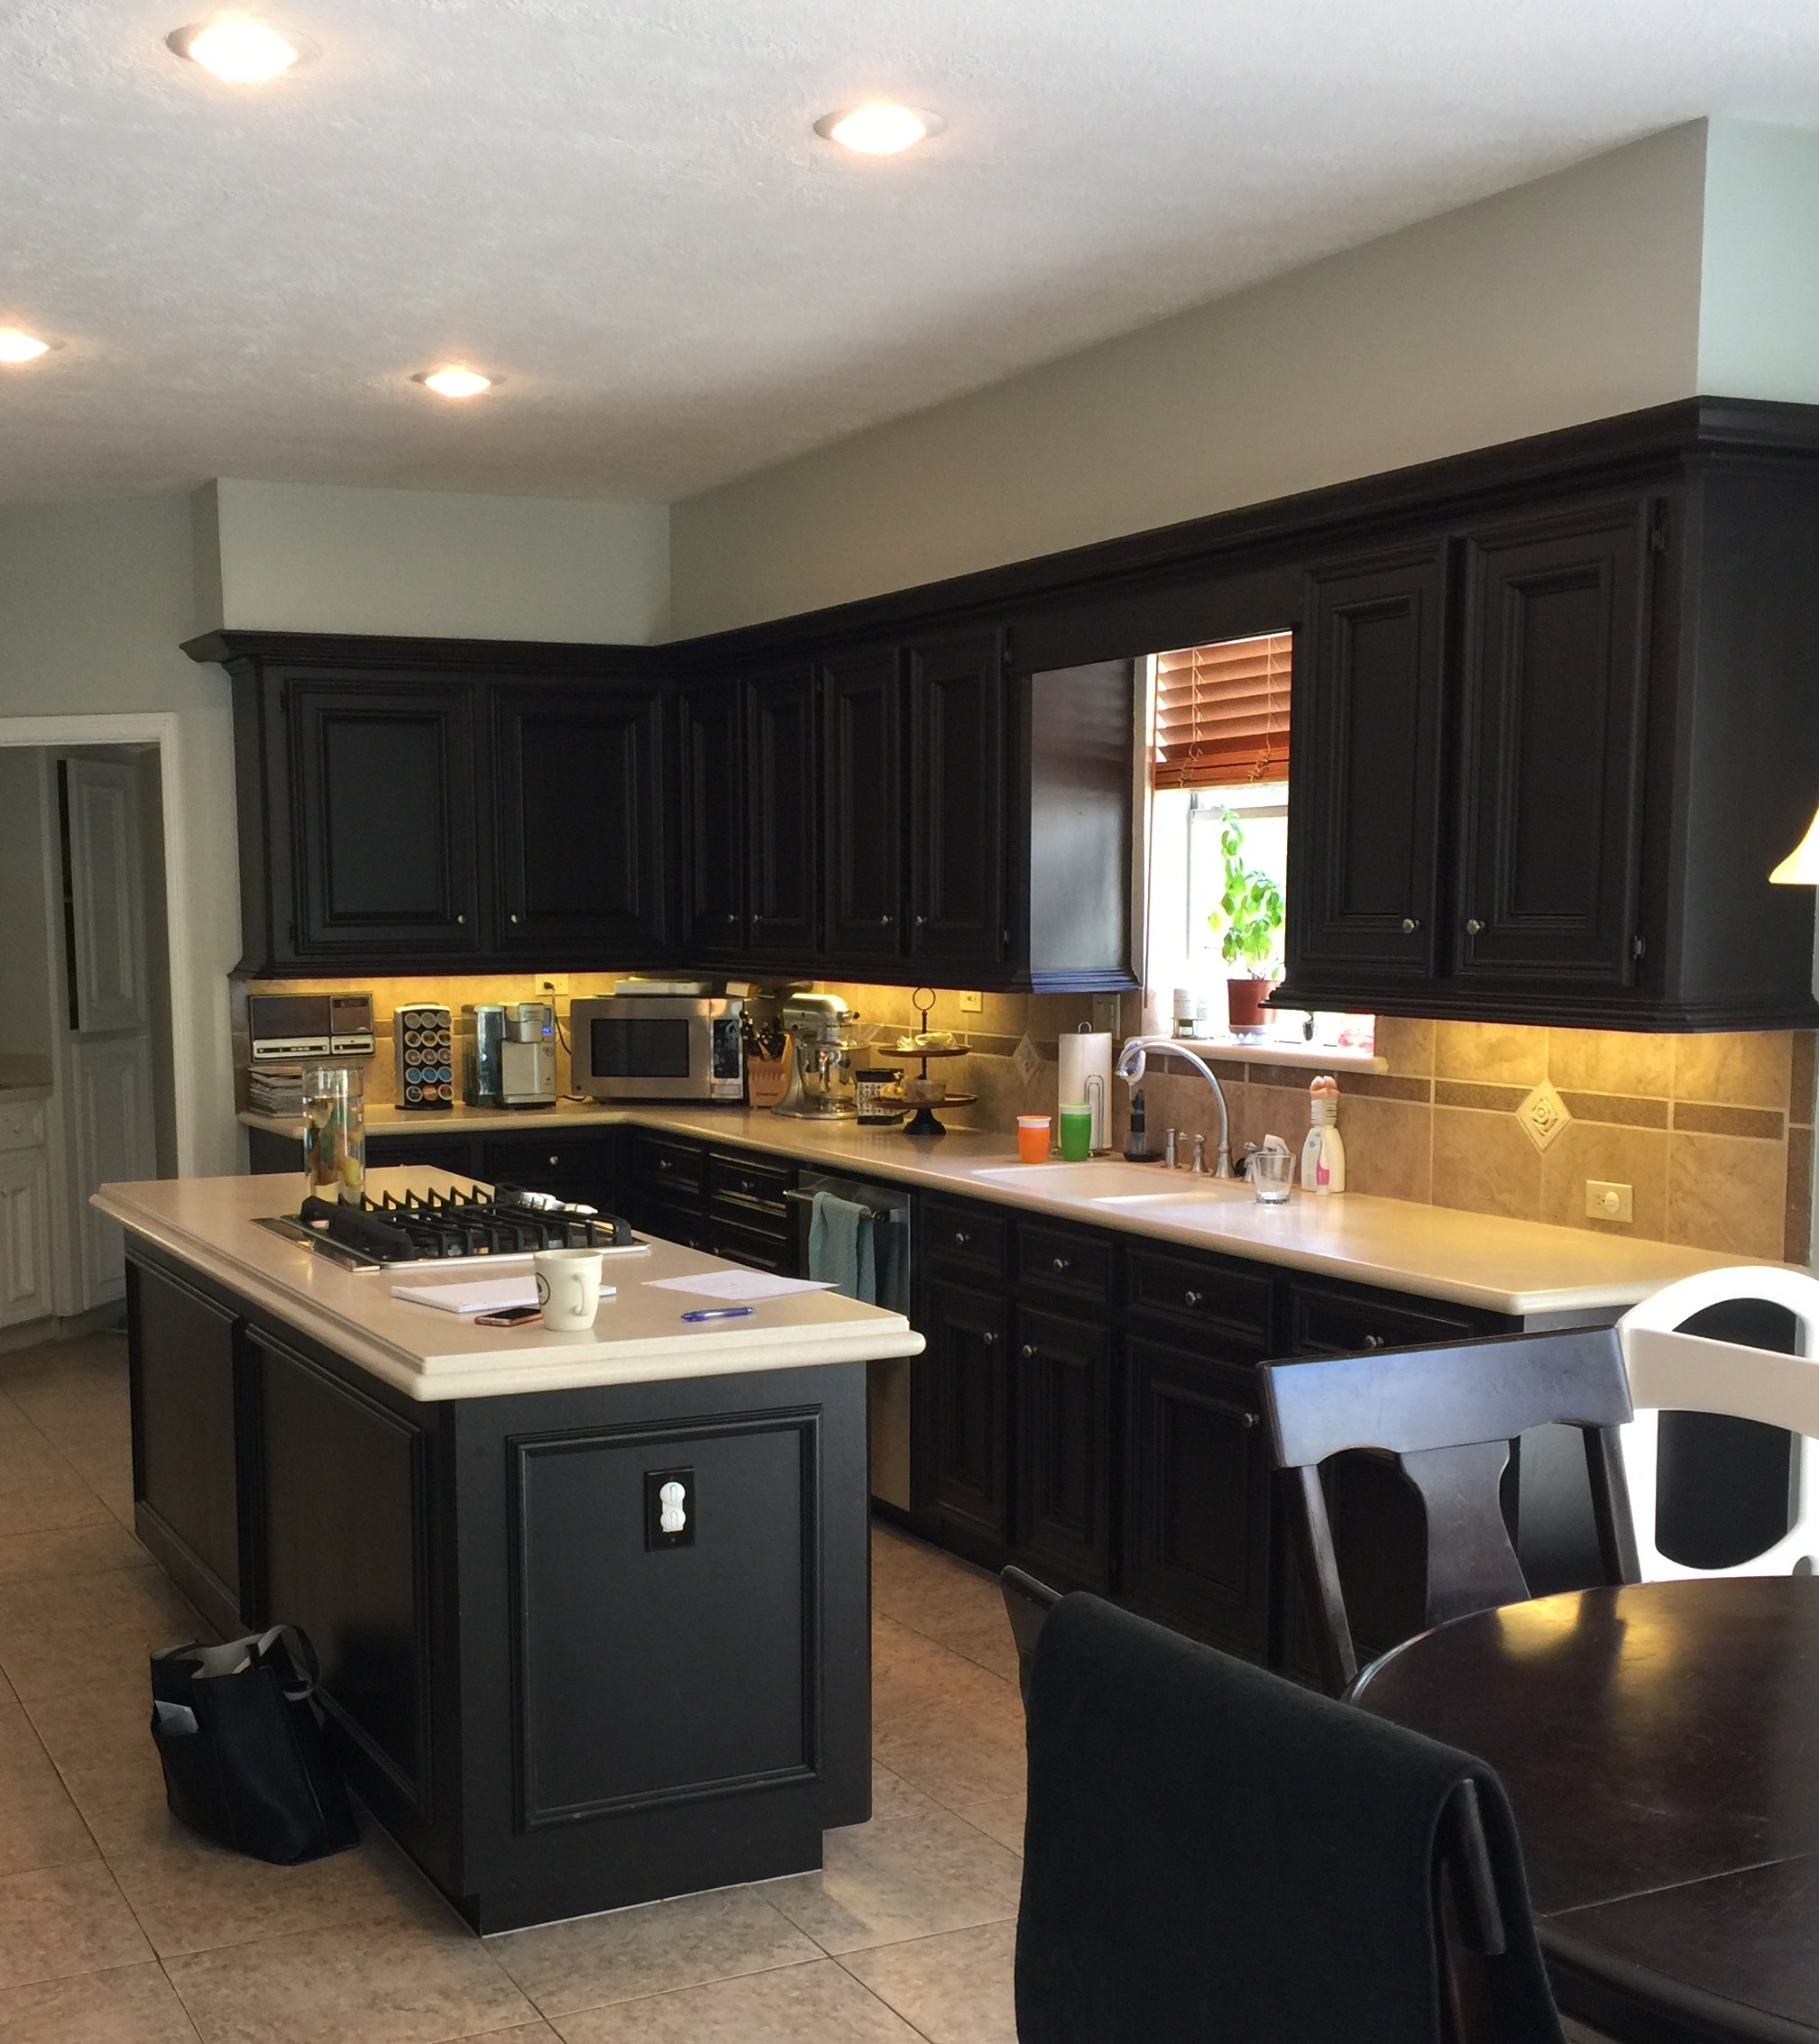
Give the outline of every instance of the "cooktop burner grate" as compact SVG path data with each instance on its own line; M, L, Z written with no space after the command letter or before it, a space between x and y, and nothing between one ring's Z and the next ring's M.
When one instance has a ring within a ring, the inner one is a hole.
M645 1248L625 1220L502 1184L488 1189L407 1192L344 1202L306 1197L298 1215L267 1218L259 1224L289 1239L302 1242L349 1269L387 1269L428 1261L468 1263L501 1257L525 1257L545 1247L591 1247L620 1251Z

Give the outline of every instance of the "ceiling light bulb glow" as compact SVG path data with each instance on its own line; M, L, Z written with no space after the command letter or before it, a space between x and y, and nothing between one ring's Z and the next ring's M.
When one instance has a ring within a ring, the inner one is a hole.
M33 362L49 352L50 344L18 328L0 326L0 364L19 365Z
M439 396L449 399L468 399L478 395L495 386L497 380L461 365L448 365L423 374L415 379Z
M886 101L870 102L844 113L827 115L814 124L816 133L856 152L872 155L894 155L940 132L944 124L933 115Z
M203 25L179 31L169 40L171 48L225 82L243 85L265 83L283 73L298 62L303 53L298 45L264 23L241 14L225 14Z

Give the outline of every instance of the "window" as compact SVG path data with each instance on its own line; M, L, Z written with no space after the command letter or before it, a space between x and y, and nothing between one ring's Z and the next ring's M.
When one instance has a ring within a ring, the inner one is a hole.
M1169 1029L1182 995L1196 1008L1198 1034L1217 1038L1230 1034L1234 1012L1230 981L1281 976L1283 930L1268 915L1251 915L1253 950L1230 960L1224 954L1232 922L1221 908L1226 891L1228 832L1235 839L1233 864L1263 884L1253 899L1286 893L1292 634L1280 632L1159 654L1150 665L1150 776L1146 967L1153 1025ZM1369 1050L1373 1032L1372 1018L1319 1015L1310 1039L1301 1013L1264 1010L1257 1027L1267 1038ZM1241 1027L1249 1022L1239 999L1236 1018Z

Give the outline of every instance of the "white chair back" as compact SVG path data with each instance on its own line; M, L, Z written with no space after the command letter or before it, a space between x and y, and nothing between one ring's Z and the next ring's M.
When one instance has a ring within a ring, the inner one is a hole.
M1650 1581L1705 1576L1789 1573L1819 1566L1819 1279L1783 1266L1734 1267L1697 1275L1666 1286L1617 1322L1636 1416L1620 1434L1642 1581ZM1750 1419L1800 1435L1794 1468L1793 1517L1787 1535L1759 1554L1732 1566L1710 1570L1690 1567L1662 1554L1656 1544L1659 1413L1665 1409L1704 1412ZM1787 1307L1796 1319L1796 1353L1792 1355L1682 1333L1685 1322L1715 1305L1754 1299Z

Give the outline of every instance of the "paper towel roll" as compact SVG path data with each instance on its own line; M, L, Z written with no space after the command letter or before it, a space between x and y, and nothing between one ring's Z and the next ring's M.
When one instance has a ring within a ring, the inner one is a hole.
M1111 1033L1082 1031L1060 1036L1059 1099L1063 1103L1086 1101L1093 1110L1091 1146L1096 1152L1111 1147L1111 1100L1113 1040Z

